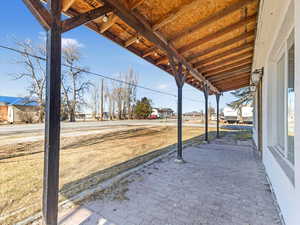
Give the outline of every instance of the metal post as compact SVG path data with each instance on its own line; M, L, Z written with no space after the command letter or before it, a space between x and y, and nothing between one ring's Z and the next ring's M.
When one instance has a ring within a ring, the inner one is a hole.
M182 160L183 159L182 156L182 86L178 86L178 101L177 105L178 121L178 143L177 158L178 160Z
M208 85L206 84L204 85L204 89L205 105L205 142L208 143Z
M217 108L217 138L220 138L219 131L219 106L220 94L216 94L216 98Z
M59 180L59 159L60 137L60 124L61 92L61 21L61 12L62 0L48 0L48 7L52 17L51 26L47 34L47 53L46 86L46 106L45 129L45 145L44 168L43 207L43 223L46 225L57 225L58 196Z
M177 113L178 136L177 151L177 155L176 162L185 162L183 161L182 146L182 89L185 81L185 77L182 72L182 66L180 63L177 70L175 65L172 66L174 71L174 75L176 82L178 90L178 94Z

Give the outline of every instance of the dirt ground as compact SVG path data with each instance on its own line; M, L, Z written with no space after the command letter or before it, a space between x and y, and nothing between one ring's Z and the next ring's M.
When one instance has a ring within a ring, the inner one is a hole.
M166 126L159 126L155 127L139 127L133 128L101 134L93 134L71 137L62 137L61 142L60 165L60 191L59 200L62 201L102 181L97 174L101 171L142 155L170 146L175 147L177 139L177 131L176 127ZM0 146L0 175L0 224L5 225L11 225L41 210L43 166L43 141L36 141L24 144L19 144L17 149L7 149L7 146ZM204 129L199 127L184 127L183 134L183 139L191 141L201 141L203 138ZM212 137L216 134L211 133Z

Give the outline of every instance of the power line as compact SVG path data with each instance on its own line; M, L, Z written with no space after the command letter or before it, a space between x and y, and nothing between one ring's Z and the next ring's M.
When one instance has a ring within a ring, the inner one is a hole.
M116 82L122 83L146 90L160 94L171 96L176 98L177 96L177 95L167 92L161 91L144 86L136 84L131 83L129 82L114 78L101 74L94 72L89 71L84 69L68 65L62 63L61 65L65 67L77 70L80 70L85 73L100 77ZM23 51L19 50L15 48L3 45L0 45L0 48L18 53L20 54L24 54L30 56L30 57L45 61L46 61L46 58L39 56ZM185 97L184 99L187 100L197 102L202 102L200 101Z

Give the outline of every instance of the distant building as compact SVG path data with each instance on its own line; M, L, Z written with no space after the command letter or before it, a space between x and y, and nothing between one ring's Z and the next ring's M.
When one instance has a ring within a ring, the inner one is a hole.
M38 118L39 106L37 102L29 99L30 98L14 97L4 96L0 96L0 121L5 122L13 123L18 122L34 122L38 121Z
M174 116L174 111L170 108L164 108L158 109L160 108L152 108L152 112L150 116L152 118L169 118L173 116Z
M160 118L169 118L174 116L174 111L170 108L163 108L159 110Z

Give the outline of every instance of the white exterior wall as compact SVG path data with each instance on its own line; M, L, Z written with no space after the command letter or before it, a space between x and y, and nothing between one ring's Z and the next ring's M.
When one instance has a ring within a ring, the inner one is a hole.
M262 98L262 110L263 150L263 162L274 191L286 225L300 225L300 104L298 103L300 99L300 0L261 0L258 28L254 58L253 69L258 69L264 67ZM271 88L272 79L276 79L275 72L277 56L287 35L294 26L295 30L295 96L296 101L295 108L295 164L293 169L294 175L294 184L285 172L282 165L269 148L271 142L276 138L274 132L278 128L276 124L276 120L272 120L270 113L276 113L276 102L269 97L277 90ZM256 119L253 131L253 138L256 143L258 139L257 134L257 110L255 110L256 115Z
M295 47L295 95L296 102L295 107L295 163L295 195L296 202L293 221L300 221L300 186L300 106L299 102L300 98L300 2L299 0L295 0L295 38L296 42Z

